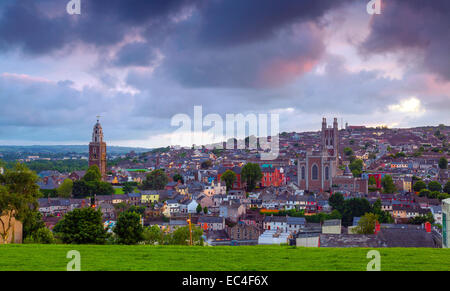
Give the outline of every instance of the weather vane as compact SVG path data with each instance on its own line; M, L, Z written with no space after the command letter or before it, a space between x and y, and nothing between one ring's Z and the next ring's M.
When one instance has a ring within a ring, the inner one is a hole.
M99 122L100 117L103 117L100 115L95 116L97 117L97 122Z

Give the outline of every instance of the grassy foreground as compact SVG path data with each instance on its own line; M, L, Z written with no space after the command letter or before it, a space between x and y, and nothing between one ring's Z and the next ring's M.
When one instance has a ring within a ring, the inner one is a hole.
M66 257L67 251L76 250L81 253L81 270L147 270L198 271L279 271L312 270L359 270L364 271L369 260L365 256L370 249L358 248L296 248L285 246L194 247L182 246L132 246L110 245L103 246L95 245L23 245L0 245L0 270L56 270L65 271L69 261ZM450 270L450 249L383 248L379 249L381 256L381 270Z

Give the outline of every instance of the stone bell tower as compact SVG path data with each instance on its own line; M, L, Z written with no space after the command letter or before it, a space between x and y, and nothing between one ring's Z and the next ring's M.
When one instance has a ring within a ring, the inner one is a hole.
M97 116L97 122L94 126L92 136L92 140L89 145L89 166L96 165L99 167L103 181L106 177L106 144L103 140L103 131L101 125L99 121L100 116Z

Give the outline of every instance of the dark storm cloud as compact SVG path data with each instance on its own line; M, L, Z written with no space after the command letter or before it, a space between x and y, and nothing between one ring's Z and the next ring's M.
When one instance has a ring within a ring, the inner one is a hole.
M82 15L67 15L65 6L69 1L51 0L36 1L32 0L20 0L15 2L2 3L0 21L0 48L7 49L13 47L20 47L26 52L34 54L44 54L61 48L73 42L80 41L98 46L111 45L121 41L131 28L164 26L170 17L175 15L186 6L192 5L200 1L188 0L164 0L158 1L124 0L82 0Z
M215 45L234 45L240 43L245 43L270 38L277 30L295 22L306 21L315 21L319 17L329 10L337 7L344 3L355 1L355 0L288 0L279 1L269 0L254 0L238 1L215 0L209 1L202 12L202 27L200 33L200 37L204 43Z
M313 20L322 15L328 10L350 0L331 1L327 0L288 0L282 1L264 0L230 1L213 0L209 1L199 0L154 0L150 1L134 0L82 0L82 15L66 15L65 10L66 1L52 0L37 1L33 0L21 0L0 4L3 11L0 21L0 43L3 47L18 46L31 53L42 54L62 47L69 42L80 40L86 43L97 45L110 45L121 41L126 33L133 28L143 28L149 33L145 36L151 39L159 30L163 30L185 9L195 7L201 22L198 33L200 39L209 44L234 44L253 41L270 37L279 29L295 22Z
M119 52L116 56L114 63L114 65L121 67L136 66L151 66L157 58L157 55L154 49L146 43L142 42L137 43L131 43L124 46Z
M363 53L370 54L384 53L404 50L419 51L423 53L423 61L422 65L429 70L440 75L443 79L450 80L450 39L449 35L450 31L450 1L446 0L433 0L429 1L415 0L387 0L383 2L382 15L374 15L371 25L371 32L362 45L361 49Z
M170 42L163 51L170 52L165 63L159 71L176 80L187 87L247 87L256 88L278 86L292 80L302 74L309 71L320 58L325 48L322 39L321 31L314 25L302 25L281 29L270 39L263 42L250 43L221 49L214 49L203 46L196 42L185 42L182 49L177 48L178 42Z
M67 17L59 17L51 19L39 10L36 1L18 1L4 4L0 18L0 49L7 49L16 46L23 48L25 52L36 54L44 54L52 50L56 47L61 47L65 45L68 40L67 29L69 23Z

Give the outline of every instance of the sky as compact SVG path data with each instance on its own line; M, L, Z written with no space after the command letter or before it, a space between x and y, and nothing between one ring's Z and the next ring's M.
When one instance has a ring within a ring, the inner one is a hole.
M67 0L2 0L0 4L0 144L9 145L53 144L84 144L89 143L96 116L100 115L106 142L111 145L146 147L166 146L176 140L178 127L170 125L172 118L178 114L193 116L194 106L202 106L203 114L217 114L225 119L226 114L279 114L279 131L307 131L320 129L322 117L337 118L351 125L402 127L450 124L450 0L383 0L381 14L368 14L366 8L368 0L160 0L81 0L81 14L69 15L66 10Z

